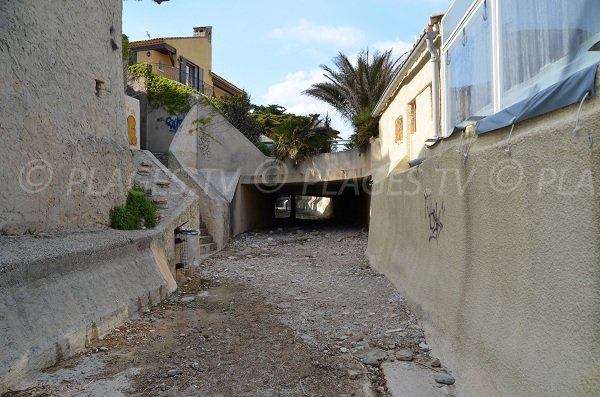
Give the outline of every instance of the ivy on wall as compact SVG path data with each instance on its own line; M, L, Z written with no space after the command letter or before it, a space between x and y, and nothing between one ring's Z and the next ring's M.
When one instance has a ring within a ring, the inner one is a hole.
M162 108L170 114L177 114L186 113L191 109L193 95L201 95L198 91L190 87L161 76L152 73L152 66L148 63L142 63L129 66L128 71L129 75L135 79L145 79L148 101L153 108Z

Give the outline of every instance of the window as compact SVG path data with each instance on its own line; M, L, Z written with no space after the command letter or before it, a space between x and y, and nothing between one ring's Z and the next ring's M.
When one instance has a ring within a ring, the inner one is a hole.
M395 124L395 143L399 143L404 140L403 139L403 118L404 117L400 116L396 119Z
M593 38L600 33L600 0L455 0L442 21L443 42L442 53L442 70L444 81L443 102L446 133L452 131L455 126L474 116L484 117L500 111L532 96L558 82L585 66L580 58L574 59L581 49L587 48L599 40ZM587 57L584 62L592 62Z
M600 30L600 2L596 0L502 0L501 5L501 31L502 51L501 60L503 105L509 105L525 98L527 94L525 88L552 64L568 55L577 52L582 44Z
M186 85L190 86L191 87L196 87L195 82L195 67L191 65L187 64L189 65L186 65Z
M493 106L492 102L493 94L492 47L491 25L486 2L483 2L463 28L458 33L452 41L445 53L446 122L448 131L471 116L481 116L493 113Z
M413 99L408 105L408 133L414 134L417 130L417 114L416 99Z

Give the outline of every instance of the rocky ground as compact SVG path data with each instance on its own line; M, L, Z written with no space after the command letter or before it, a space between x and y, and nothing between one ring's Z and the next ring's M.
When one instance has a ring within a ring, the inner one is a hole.
M49 370L38 379L5 396L324 396L390 396L381 368L382 361L409 360L419 368L428 368L440 381L446 373L430 355L421 329L402 298L386 278L371 270L365 258L367 235L364 230L307 226L281 228L238 236L226 249L203 262L199 268L189 271L179 290L169 300L145 313L143 317L119 327L82 353ZM454 386L440 385L445 395L454 395Z

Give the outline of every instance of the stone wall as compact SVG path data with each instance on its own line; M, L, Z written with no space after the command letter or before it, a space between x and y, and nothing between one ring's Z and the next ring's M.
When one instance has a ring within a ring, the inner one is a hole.
M368 255L371 264L386 275L404 294L419 315L433 352L454 374L467 396L597 396L600 389L600 200L600 146L588 143L588 131L598 142L600 126L600 99L594 98L583 104L582 129L577 135L572 134L577 105L516 125L510 143L510 157L507 151L510 127L476 137L471 135L461 139L459 134L440 143L428 152L426 161L413 169L391 173L387 150L380 150L375 162Z
M155 195L168 199L168 208L159 209L160 222L154 229L122 231L112 229L32 236L0 236L0 334L0 394L28 378L37 371L51 366L91 345L98 344L98 338L129 319L137 317L148 307L157 304L176 289L176 264L180 262L179 248L175 243L175 229L182 224L194 228L199 226L198 197L148 152L136 151L135 161L138 168L143 163L152 165L150 175L146 177L139 175L136 181L147 190L152 189ZM157 187L156 181L168 181L168 187Z
M0 134L3 140L0 150L2 165L0 173L0 233L8 234L88 228L108 223L110 207L124 202L128 185L124 183L132 169L132 153L128 150L127 126L124 108L123 73L121 54L121 0L69 1L7 0L0 2L0 82Z

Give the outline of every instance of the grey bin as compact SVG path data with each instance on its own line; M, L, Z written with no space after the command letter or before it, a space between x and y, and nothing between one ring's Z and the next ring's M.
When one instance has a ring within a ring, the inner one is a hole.
M197 229L181 227L181 226L175 229L175 239L176 249L178 248L180 262L176 264L176 268L181 268L196 264L197 254L197 249L198 237L200 233Z

